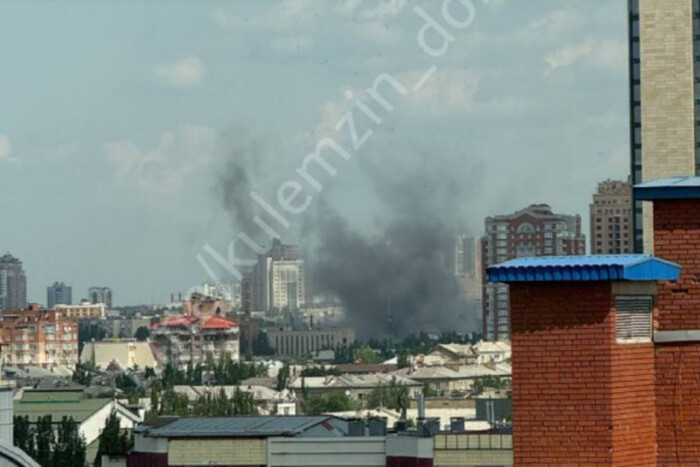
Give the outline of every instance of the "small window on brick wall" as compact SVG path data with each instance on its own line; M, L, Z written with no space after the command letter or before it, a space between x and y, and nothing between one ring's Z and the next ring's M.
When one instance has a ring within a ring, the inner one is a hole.
M653 296L616 296L616 339L618 344L651 342L652 332L652 320L653 300Z

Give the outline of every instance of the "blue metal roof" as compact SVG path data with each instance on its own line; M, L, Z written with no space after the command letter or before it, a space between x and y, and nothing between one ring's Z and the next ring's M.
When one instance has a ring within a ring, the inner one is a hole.
M675 199L700 199L700 177L691 176L685 177L674 177L655 180L635 185L634 190L634 196L636 200L652 200Z
M557 281L636 281L675 280L679 278L681 269L679 265L648 255L591 255L583 256L537 257L520 258L498 264L487 269L488 280L492 282L534 282Z

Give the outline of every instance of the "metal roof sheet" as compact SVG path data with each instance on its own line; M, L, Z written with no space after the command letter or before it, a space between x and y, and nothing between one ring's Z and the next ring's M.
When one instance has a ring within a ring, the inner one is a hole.
M14 415L19 416L28 416L30 422L34 423L40 417L46 415L51 415L54 423L60 422L63 417L71 417L77 422L82 422L91 416L107 404L113 400L105 397L100 399L84 399L79 401L71 402L62 401L58 402L54 402L50 400L43 401L37 400L25 401L23 400L14 402Z
M700 199L700 177L694 176L689 176L685 177L674 177L659 179L634 185L634 196L636 200L686 199Z
M332 417L324 416L242 416L238 417L193 417L181 418L161 428L148 429L148 435L155 437L180 438L207 437L256 437L289 436L296 435L321 423L329 421Z
M488 280L492 282L534 282L557 281L635 281L676 280L680 275L680 266L676 264L648 255L589 255L584 256L538 257L519 258L495 265L487 269Z

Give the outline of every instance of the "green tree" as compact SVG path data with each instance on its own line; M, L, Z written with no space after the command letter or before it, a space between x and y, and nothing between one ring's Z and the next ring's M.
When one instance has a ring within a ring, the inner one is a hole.
M83 363L77 363L74 371L72 377L72 381L85 386L89 386L93 376L98 373L97 367L93 363L89 362Z
M281 391L287 387L289 381L290 374L290 370L289 365L285 363L282 368L278 371L277 378L277 382L276 387L277 391Z
M305 403L306 407L305 413L309 415L317 415L325 413L352 411L357 410L357 403L342 391L337 390L335 391L331 391L325 394L311 396Z
M397 366L399 369L406 368L410 367L410 363L408 354L404 352L399 352L398 356L397 357Z
M141 326L135 331L134 336L138 341L146 341L150 335L150 333L149 329L145 326Z
M374 409L382 407L394 410L398 410L408 407L408 388L405 384L398 382L395 376L388 385L378 387L372 390L368 396L367 401L367 407L370 409Z
M472 388L472 393L476 395L482 394L484 392L485 388L500 389L503 387L503 380L499 377L490 375L488 376L480 377L475 379Z
M422 388L422 392L425 397L437 397L440 395L439 391L431 386L427 383L425 383Z
M34 426L29 421L28 416L15 416L14 418L13 431L14 445L20 448L32 458L37 458L35 439L36 432Z
M112 411L105 422L105 425L99 437L99 444L94 463L95 467L101 467L102 455L108 455L123 456L127 454L133 443L131 436L128 430L121 430L120 423L115 411Z
M382 362L382 357L373 350L367 343L362 346L353 353L353 357L356 362L365 363L367 364L380 363Z
M84 438L79 434L78 425L73 418L63 417L58 427L56 435L56 444L53 451L52 462L52 467L67 467L84 466L86 459L86 444Z
M274 355L275 351L270 345L268 336L266 332L262 330L260 330L257 335L253 342L253 354L260 356L267 356Z
M42 466L48 467L53 465L52 450L55 444L55 440L54 431L52 425L52 419L51 415L46 415L38 418L36 424L36 435L35 439L36 449L36 455L35 460Z

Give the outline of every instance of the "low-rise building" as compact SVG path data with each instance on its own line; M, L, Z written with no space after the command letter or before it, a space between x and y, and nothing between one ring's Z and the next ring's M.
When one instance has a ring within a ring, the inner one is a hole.
M50 368L61 366L74 367L78 360L78 331L76 322L66 317L61 311L40 309L38 305L33 305L28 310L8 310L4 312L0 326L0 336L5 345L2 355L3 364L16 367L35 366Z
M391 374L411 379L422 384L428 384L434 389L446 395L454 393L464 393L471 390L476 379L486 377L491 377L510 378L512 373L510 365L503 363L504 364L484 365L471 365L449 366L406 368L398 370Z
M139 342L133 339L126 340L120 339L116 340L107 340L95 342L86 342L80 355L80 360L83 364L89 362L104 370L114 363L121 369L144 369L148 367L155 369L158 364L149 342Z
M238 361L240 357L240 333L237 323L217 316L207 318L194 316L175 316L151 326L151 340L156 358L160 364L170 363L184 369L188 364L205 363L208 354L212 354L215 359L219 359L225 354L234 361Z
M432 349L431 352L424 356L416 359L416 363L420 365L433 366L438 366L448 364L473 364L476 360L476 356L470 344L458 344L452 343L450 344L439 344Z
M350 328L341 328L294 330L281 328L268 328L267 333L270 346L276 351L277 355L284 356L306 356L325 349L334 349L340 346L344 346L349 345L355 341L355 331Z
M55 310L61 312L66 318L73 319L100 318L105 318L105 311L106 307L104 303L97 303L84 302L74 305L64 305L60 304L55 306Z
M131 338L135 337L136 331L142 327L150 330L151 322L151 318L146 317L134 318L125 318L119 317L117 318L110 318L98 321L98 326L105 330L106 337L111 338Z
M476 357L476 363L483 365L489 363L502 363L510 360L511 356L511 346L509 341L481 341L473 346L473 350Z
M211 386L175 385L173 388L174 392L186 395L189 401L193 403L200 398L209 395L216 395L222 390L230 400L233 396L236 390L240 390L251 395L261 415L296 415L296 409L295 403L296 397L293 391L284 390L282 391L277 391L264 386L250 385L223 385Z
M94 459L97 450L99 434L104 427L107 419L111 413L115 412L123 429L133 429L140 421L139 417L112 398L85 398L82 389L69 385L64 388L58 387L24 391L20 399L14 401L14 415L19 416L26 416L31 424L35 424L39 417L51 415L53 424L57 427L63 417L71 417L79 424L78 431L85 439L87 447L87 459Z
M409 391L409 397L416 397L422 391L423 384L400 375L392 374L345 374L337 376L301 377L297 377L291 382L290 387L299 393L302 389L311 395L317 394L321 394L332 391L341 391L353 398L360 401L365 400L374 389L388 386L393 381L399 384L405 385Z

